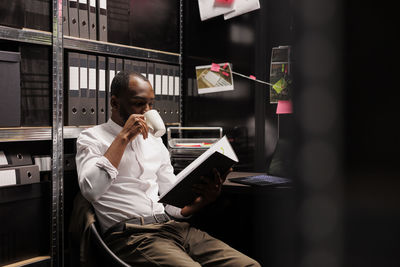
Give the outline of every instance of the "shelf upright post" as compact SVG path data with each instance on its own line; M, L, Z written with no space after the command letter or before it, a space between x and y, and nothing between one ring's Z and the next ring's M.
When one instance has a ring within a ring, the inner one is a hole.
M51 224L51 266L56 267L60 267L64 266L63 251L63 242L64 238L63 227L63 144L63 41L62 0L52 0L52 7L52 80L52 116L53 120L52 125L52 201Z

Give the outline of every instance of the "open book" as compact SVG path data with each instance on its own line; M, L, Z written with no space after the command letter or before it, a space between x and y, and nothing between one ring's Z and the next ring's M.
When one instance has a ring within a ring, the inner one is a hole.
M161 195L159 202L172 205L181 208L193 202L198 195L192 190L192 185L202 183L200 177L203 176L213 179L214 177L213 168L217 169L221 175L225 174L234 164L238 162L238 159L226 136L224 136L184 169L177 176L178 179L172 187Z

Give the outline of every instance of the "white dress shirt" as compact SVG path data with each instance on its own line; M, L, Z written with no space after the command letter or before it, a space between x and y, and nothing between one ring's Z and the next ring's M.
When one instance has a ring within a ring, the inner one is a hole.
M176 180L170 160L169 153L161 139L149 134L146 140L140 133L126 148L117 170L108 159L103 156L122 128L110 119L106 123L90 128L82 132L77 140L77 152L76 157L79 185L83 196L92 203L103 231L120 221L136 216L148 216L164 212L164 205L158 202L159 196L173 184ZM184 218L180 213L181 209L168 205L165 208L168 214L176 218Z

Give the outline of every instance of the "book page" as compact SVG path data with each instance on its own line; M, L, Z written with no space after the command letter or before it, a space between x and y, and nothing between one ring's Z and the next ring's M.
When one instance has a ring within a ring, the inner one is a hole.
M216 151L220 152L220 153L225 155L238 163L238 159L226 136L225 136L215 143L206 151L195 160L191 163L183 170L177 175L178 181L176 182L178 182L188 175L191 172L198 166L206 159Z

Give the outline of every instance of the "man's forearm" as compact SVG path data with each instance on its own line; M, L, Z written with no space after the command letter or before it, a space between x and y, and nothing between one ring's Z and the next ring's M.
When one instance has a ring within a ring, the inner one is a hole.
M126 147L130 141L127 135L124 135L123 133L119 133L112 143L106 152L105 151L104 157L106 157L115 168L118 168Z

